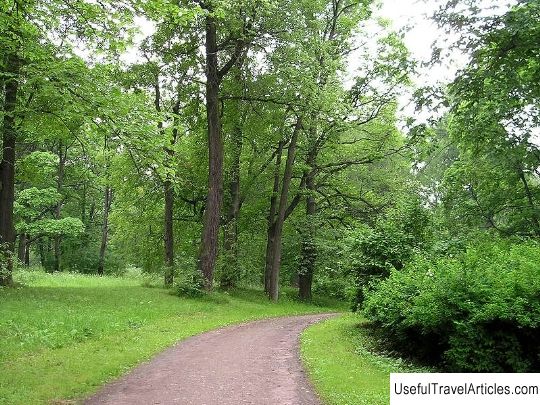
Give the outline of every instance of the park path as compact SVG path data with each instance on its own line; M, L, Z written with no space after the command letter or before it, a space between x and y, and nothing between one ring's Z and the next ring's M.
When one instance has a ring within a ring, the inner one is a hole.
M309 325L333 316L332 314L318 314L265 320L219 329L187 339L166 350L120 379L106 386L98 393L85 401L86 405L110 404L122 405L184 404L189 405L316 405L321 404L305 375L299 356L299 335Z

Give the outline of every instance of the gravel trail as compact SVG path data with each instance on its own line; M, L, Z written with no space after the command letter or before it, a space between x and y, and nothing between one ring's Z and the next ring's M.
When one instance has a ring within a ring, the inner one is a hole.
M299 356L299 334L310 325L335 315L329 314L269 319L220 329L189 338L166 350L120 379L106 386L95 395L83 402L87 405L109 404L122 405L180 404L191 405L239 405L243 404L264 405L316 405L320 403L305 375Z

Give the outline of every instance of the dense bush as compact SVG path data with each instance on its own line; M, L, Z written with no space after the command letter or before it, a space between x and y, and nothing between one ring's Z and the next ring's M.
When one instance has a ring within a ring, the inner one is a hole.
M177 274L174 285L174 290L175 294L181 297L195 298L204 296L206 293L204 287L204 281L203 277L200 272L195 270L191 271L186 270Z
M392 270L400 270L408 262L415 252L428 244L430 218L426 209L422 207L419 201L412 200L405 202L401 202L384 217L377 221L373 227L359 227L350 232L346 239L346 248L344 261L348 263L349 268L355 279L356 291L352 307L355 312L361 305L364 299L364 289L366 285L374 280L388 277Z
M344 301L349 302L354 298L356 290L354 281L350 275L344 275L334 268L327 267L321 270L314 279L313 284L313 293L323 297L328 297Z
M433 259L417 258L401 271L393 271L388 279L379 283L366 293L363 312L392 348L441 366L451 371L492 372L513 372L540 371L540 246L533 242L512 243L500 241L482 242L459 256Z

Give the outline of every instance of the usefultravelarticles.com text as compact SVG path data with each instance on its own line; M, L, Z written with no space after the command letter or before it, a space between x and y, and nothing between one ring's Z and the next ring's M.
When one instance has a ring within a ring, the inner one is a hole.
M480 405L487 404L492 405L507 404L511 401L513 405L519 405L540 404L540 374L497 374L485 373L470 374L458 373L393 373L390 378L390 405L419 405L426 404L435 405L456 404L465 405L469 404Z

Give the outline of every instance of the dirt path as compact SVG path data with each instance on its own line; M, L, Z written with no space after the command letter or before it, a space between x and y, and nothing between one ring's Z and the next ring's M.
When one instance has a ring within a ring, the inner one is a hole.
M150 361L138 367L121 379L106 386L97 394L84 402L88 405L105 404L123 405L177 404L196 405L238 405L243 404L266 405L313 405L320 404L305 375L299 357L299 334L308 326L333 315L309 315L305 316L272 319L220 329L190 338L163 352Z

